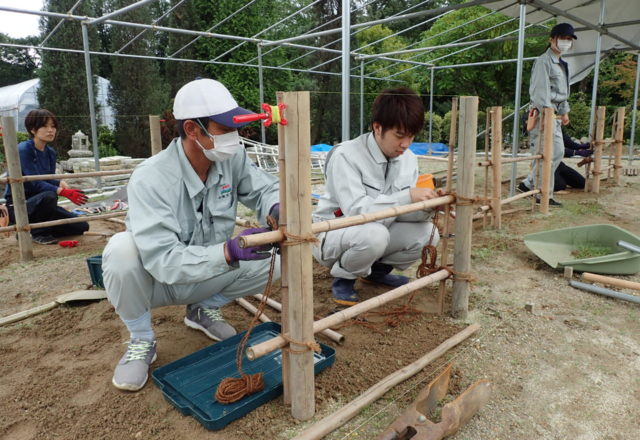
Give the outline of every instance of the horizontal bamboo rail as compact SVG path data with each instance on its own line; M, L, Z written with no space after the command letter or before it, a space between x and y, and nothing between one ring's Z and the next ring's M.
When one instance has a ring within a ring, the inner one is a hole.
M431 156L420 155L416 155L417 158L420 159L427 160L444 162L448 162L448 158L443 157Z
M339 218L318 222L312 224L312 233L315 234L371 222L422 210L430 209L435 207L452 203L456 200L451 194L433 199L378 211L349 217ZM239 237L240 246L244 248L252 246L282 242L285 238L284 233L280 230L273 231Z
M542 155L530 155L532 156L509 158L505 158L501 159L501 163L503 164L507 163L511 163L541 159L542 159ZM489 160L490 161L483 161L477 162L477 166L485 167L492 166L493 162Z
M446 279L450 275L449 271L442 269L432 274L410 282L400 287L396 288L377 296L335 313L329 316L314 322L313 328L313 332L317 333L348 320L365 312L381 306L421 288L433 283ZM288 342L281 336L277 336L271 339L255 345L247 349L246 353L248 360L254 360L263 356L277 349L284 347Z
M320 332L321 333L335 342L341 344L343 343L345 339L344 335L331 329L328 328ZM278 311L282 313L282 305L277 301L271 298L267 298L266 302L269 306ZM262 301L263 295L261 294L252 295L258 300Z
M90 221L104 219L108 219L120 216L124 216L128 213L125 211L120 211L118 212L86 216L82 216L74 218L63 219L30 224L20 228L16 225L9 226L0 228L0 232L26 231L41 228L66 224L77 223L85 221Z
M24 176L17 178L5 177L7 178L0 178L0 183L8 184L13 183L47 180L55 180L74 179L87 177L119 175L131 174L134 169L125 169L123 170L114 170L78 173L51 174L45 175L34 175Z

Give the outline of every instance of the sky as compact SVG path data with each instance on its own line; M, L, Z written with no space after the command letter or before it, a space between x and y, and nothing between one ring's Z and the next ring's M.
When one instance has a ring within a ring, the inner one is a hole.
M40 16L31 14L23 14L4 11L0 11L0 32L8 35L13 38L21 38L39 34L38 24ZM12 8L37 11L43 9L43 0L0 0L0 6L12 7Z

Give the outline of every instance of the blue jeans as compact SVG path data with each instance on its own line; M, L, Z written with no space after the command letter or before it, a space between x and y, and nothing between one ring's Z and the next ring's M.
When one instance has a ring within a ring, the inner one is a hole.
M28 198L26 203L28 218L30 224L69 218L76 218L76 215L57 205L58 198L56 193L52 191L45 191ZM32 230L32 235L37 236L50 235L54 237L58 237L74 235L80 235L89 230L89 222L78 222L69 224L40 228ZM8 204L10 224L15 224L14 204Z

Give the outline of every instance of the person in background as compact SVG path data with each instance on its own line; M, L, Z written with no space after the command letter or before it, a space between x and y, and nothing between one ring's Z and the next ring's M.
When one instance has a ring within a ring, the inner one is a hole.
M22 174L26 176L56 174L56 151L47 144L54 140L57 134L58 124L56 116L51 112L45 109L37 109L29 112L25 119L25 126L30 139L19 144L18 149ZM58 196L62 196L68 199L76 205L83 205L87 200L87 196L80 189L73 189L63 180L52 180L24 182L24 187L28 220L30 224L77 217L78 216L58 205ZM85 222L77 222L63 225L32 229L31 233L33 241L42 244L56 244L59 237L80 235L89 230L89 224ZM11 191L11 185L6 184L4 196L7 202L9 224L15 224L14 200Z
M584 189L585 185L585 178L578 171L562 162L561 161L555 172L555 176L554 191L561 191L569 187L576 189ZM588 157L593 155L593 151L590 147L590 143L579 144L572 139L563 128L562 131L565 151L564 156L566 158L575 156Z
M267 283L270 267L271 245L240 248L239 236L269 231L264 228L248 228L233 238L238 202L252 209L263 224L267 215L279 220L279 186L277 178L256 167L249 158L241 142L237 128L246 124L233 122L233 116L253 113L240 107L224 85L212 79L198 79L184 85L176 94L173 110L179 134L164 150L140 164L132 174L128 187L129 210L126 220L126 231L114 235L104 248L102 267L107 296L131 336L126 351L114 369L112 384L119 389L134 391L141 389L147 381L149 366L156 358L156 337L152 327L151 309L169 305L186 305L185 325L202 332L212 340L221 341L236 334L236 330L223 319L221 307L237 298L261 292ZM279 258L276 262L274 279L279 278Z
M413 91L406 88L384 90L374 101L372 112L372 131L334 147L326 165L326 188L313 215L313 222L328 220L344 215L353 216L435 198L439 195L433 189L416 187L418 175L417 158L408 148L424 124L424 108L421 98ZM437 245L440 236L431 221L432 211L420 211L347 228L318 234L320 244L312 250L315 259L324 266L331 268L333 300L340 305L350 306L360 302L354 286L357 279L398 288L410 281L406 276L391 274L393 268L404 270L420 258L423 247L427 244Z
M536 118L535 124L530 130L530 138L532 150L542 153L542 140L540 135L542 108L547 107L553 108L558 115L553 124L553 145L552 168L550 187L554 188L555 172L561 162L564 155L564 146L561 127L569 124L569 84L570 76L567 63L562 59L562 55L567 53L571 49L573 42L577 38L572 25L568 23L559 23L551 29L548 49L536 59L532 71L529 92L531 101L530 106L530 114L532 118ZM535 163L528 177L518 185L518 190L524 192L532 190L538 173L537 181L541 183L542 175L542 170ZM549 205L558 207L562 205L553 198L553 189L550 194Z

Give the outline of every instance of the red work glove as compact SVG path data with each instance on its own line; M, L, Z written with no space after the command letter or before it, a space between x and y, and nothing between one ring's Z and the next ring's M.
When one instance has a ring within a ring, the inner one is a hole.
M83 191L75 189L65 189L60 190L60 195L67 198L75 204L80 205L86 203L87 197Z
M66 241L60 241L58 244L62 247L69 247L69 248L77 246L79 242L76 240L68 240Z

